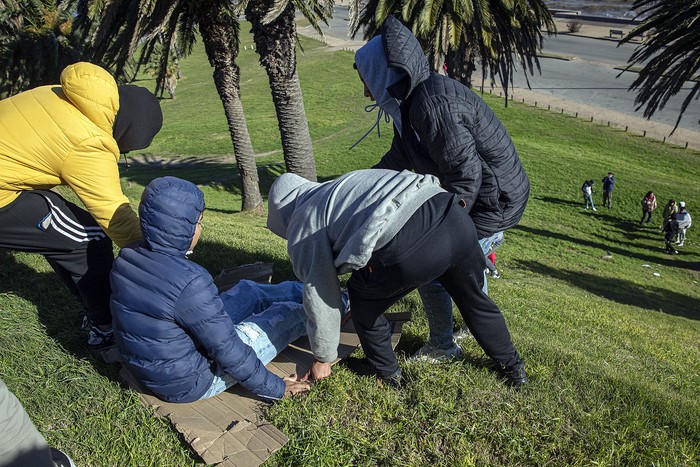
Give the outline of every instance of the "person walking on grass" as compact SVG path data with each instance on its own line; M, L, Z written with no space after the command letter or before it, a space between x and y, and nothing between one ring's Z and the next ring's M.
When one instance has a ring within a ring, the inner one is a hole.
M673 239L677 236L679 229L679 225L674 212L670 217L668 222L666 222L663 229L664 235L665 247L664 252L668 254L678 254L678 251L673 244Z
M428 61L416 37L396 17L388 16L377 35L358 50L355 56L355 67L364 86L364 96L376 102L382 114L390 115L393 119L394 135L391 148L374 167L379 169L406 170L437 176L445 190L461 196L474 223L483 254L488 254L494 244L503 241L505 231L517 225L527 205L530 183L510 135L494 113L479 96L462 83L430 70ZM436 282L418 288L427 315L430 329L430 339L414 357L431 361L442 361L461 355L460 347L453 342L470 336L466 326L453 335L453 307L449 295ZM484 291L488 292L486 278L484 274Z
M297 380L296 376L281 378L266 370L265 365L290 343L305 333L305 316L301 303L301 283L288 281L280 284L257 284L250 281L243 281L220 296L210 274L202 267L186 258L195 248L201 235L204 198L200 189L190 182L173 177L154 179L144 190L139 208L142 233L142 242L133 249L122 249L114 264L111 279L113 293L111 299L115 340L127 366L143 385L161 399L170 402L190 402L215 396L238 382L253 393L270 401L310 390L309 384Z
M684 201L680 201L679 206L679 211L676 215L676 219L678 222L678 232L676 244L679 246L684 246L686 238L687 229L691 227L692 223L692 219L690 214L686 208L686 204Z
M641 200L642 213L642 217L639 224L650 223L652 219L652 213L657 207L656 197L652 191L649 191Z
M589 210L589 204L593 211L597 211L594 205L592 196L593 190L594 180L585 180L581 188L585 204L585 210Z
M603 195L602 193L603 206L610 208L612 207L612 197L615 181L613 172L608 172L607 176L602 179L603 187Z
M287 240L287 248L295 274L304 283L303 301L308 320L307 330L315 361L304 378L323 379L331 374L331 362L336 359L340 333L341 298L338 274L352 273L347 284L352 311L351 316L367 360L354 369L359 373L376 375L389 385L401 385L401 371L391 345L391 330L384 313L395 303L416 288L436 280L447 290L478 343L506 376L507 383L518 386L528 381L524 365L511 340L503 315L483 290L484 256L464 197L446 192L437 177L404 171L369 169L347 173L337 179L322 183L311 182L290 172L281 175L270 188L267 226L272 232Z
M88 344L97 347L112 345L109 275L113 260L112 240L121 248L140 239L138 220L121 188L117 161L122 153L148 147L162 125L162 114L157 98L146 89L138 86L119 86L107 71L95 65L83 62L70 65L62 71L59 85L37 87L0 101L0 230L0 248L42 254L69 290L81 303L85 313L84 327L88 330ZM50 189L57 185L69 185L86 209L81 208Z

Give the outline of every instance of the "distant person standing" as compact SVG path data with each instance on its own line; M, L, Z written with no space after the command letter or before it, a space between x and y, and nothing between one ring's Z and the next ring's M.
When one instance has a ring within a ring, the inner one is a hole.
M589 203L593 211L597 211L594 205L592 197L594 181L592 180L586 180L583 184L581 189L582 191L585 204L585 209L588 210L589 208Z
M692 219L690 215L687 211L685 202L681 201L679 204L679 211L676 215L676 219L679 225L678 232L678 238L676 242L679 246L683 246L686 239L686 231L690 227L692 223Z
M614 187L615 181L613 172L608 172L607 176L602 179L603 187L603 205L609 208L613 207L612 206L612 194Z
M670 199L663 209L662 214L663 218L662 229L663 231L670 220L672 215L678 213L678 207L676 203L675 199Z
M650 190L642 199L641 203L642 207L642 216L640 224L647 223L651 222L652 216L653 211L656 209L657 205L656 199L654 193Z
M679 226L678 222L676 218L676 213L673 213L669 218L668 222L666 222L663 228L665 244L664 252L668 254L678 254L678 250L674 247L673 242L673 238L677 235L679 230Z

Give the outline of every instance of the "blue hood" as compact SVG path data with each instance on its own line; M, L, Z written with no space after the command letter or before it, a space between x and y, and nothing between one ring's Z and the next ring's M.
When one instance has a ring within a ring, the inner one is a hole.
M144 191L139 208L139 214L143 239L141 245L151 250L163 252L178 256L185 256L188 251L199 219L204 209L204 196L201 190L191 182L174 177L168 176L152 180Z

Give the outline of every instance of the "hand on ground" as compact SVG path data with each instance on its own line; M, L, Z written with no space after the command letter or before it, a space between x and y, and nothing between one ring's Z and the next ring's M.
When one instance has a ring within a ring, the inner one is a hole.
M314 362L309 369L301 379L303 381L307 381L310 379L317 381L325 378L331 375L331 362L324 362L314 361Z
M310 384L306 382L299 380L296 374L294 374L288 377L284 377L283 380L285 384L285 390L284 397L293 396L297 394L308 392L310 389Z

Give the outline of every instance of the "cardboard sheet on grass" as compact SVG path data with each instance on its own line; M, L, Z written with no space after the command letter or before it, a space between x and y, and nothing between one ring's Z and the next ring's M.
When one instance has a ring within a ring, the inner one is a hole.
M143 404L154 408L159 416L167 418L204 462L225 467L242 466L259 466L273 453L286 444L288 438L274 426L264 420L261 414L262 401L238 385L213 398L188 404L178 404L163 402L143 388L125 366L119 374L125 383L137 391ZM266 367L281 377L295 373L300 374L308 368L313 360L307 337L303 337L293 343ZM272 266L263 262L223 271L215 280L220 291L228 289L241 279L247 278L261 282L270 282ZM360 344L350 321L342 327L338 352L339 358L336 362L352 353ZM410 313L394 313L386 316L393 323L392 346L397 346L403 324L410 319Z

